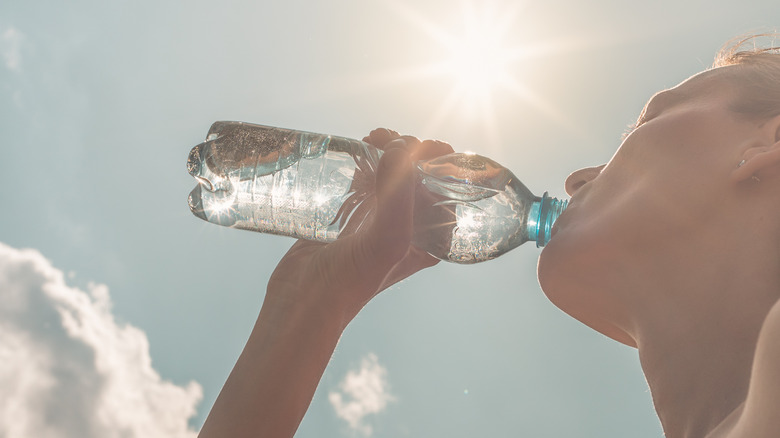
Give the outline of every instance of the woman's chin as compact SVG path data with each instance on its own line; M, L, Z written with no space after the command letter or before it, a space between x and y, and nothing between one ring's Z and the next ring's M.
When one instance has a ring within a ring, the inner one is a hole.
M620 328L618 321L624 321L627 317L622 298L615 284L607 283L607 279L613 277L608 271L620 270L618 262L609 256L615 248L607 248L602 239L599 245L597 238L589 242L580 234L578 239L573 238L575 233L570 234L571 229L561 229L543 250L538 260L537 271L538 280L543 291L549 300L558 308L593 329L617 341L630 346L636 346L634 340Z

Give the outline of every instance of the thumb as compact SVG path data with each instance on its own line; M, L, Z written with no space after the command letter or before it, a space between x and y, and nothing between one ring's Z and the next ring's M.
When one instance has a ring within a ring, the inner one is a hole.
M367 252L375 256L382 265L389 266L394 264L405 255L409 247L413 232L414 191L416 182L416 177L409 153L401 147L392 147L384 153L379 163L376 178L376 214L369 230L365 235L365 243Z

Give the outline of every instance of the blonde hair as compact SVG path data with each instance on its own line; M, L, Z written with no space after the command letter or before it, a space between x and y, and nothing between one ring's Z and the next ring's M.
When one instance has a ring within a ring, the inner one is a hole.
M779 33L766 33L737 38L726 43L717 54L712 67L737 66L741 67L731 77L739 91L737 100L730 106L733 111L754 119L767 120L780 114L780 46L775 44L775 40L780 37ZM772 41L762 47L760 43L765 40Z

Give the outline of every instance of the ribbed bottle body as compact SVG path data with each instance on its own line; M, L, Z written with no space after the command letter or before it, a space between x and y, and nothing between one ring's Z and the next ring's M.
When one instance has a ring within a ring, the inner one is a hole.
M200 218L219 225L330 243L341 235L353 233L370 222L375 209L376 168L382 151L364 142L347 138L234 122L217 122L212 127L205 141L191 150L187 165L189 173L198 180L198 186L190 193L189 204L191 211ZM418 183L415 195L413 244L442 260L465 264L477 263L495 258L530 240L543 247L549 239L552 224L567 204L554 198L534 196L510 171L489 158L473 154L453 153L417 163Z
M344 229L360 227L373 207L375 170L381 152L360 141L338 137L245 124L237 122L218 122L213 125L205 142L192 149L188 161L188 170L200 182L189 196L189 205L195 215L209 222L231 227L318 241L329 242L335 240Z

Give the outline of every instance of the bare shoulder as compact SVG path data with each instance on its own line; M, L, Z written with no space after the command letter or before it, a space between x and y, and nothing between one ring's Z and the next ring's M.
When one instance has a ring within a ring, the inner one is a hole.
M780 436L780 418L777 414L780 410L780 301L772 307L764 322L759 337L756 349L748 395L741 415L730 436L737 437L767 438Z

